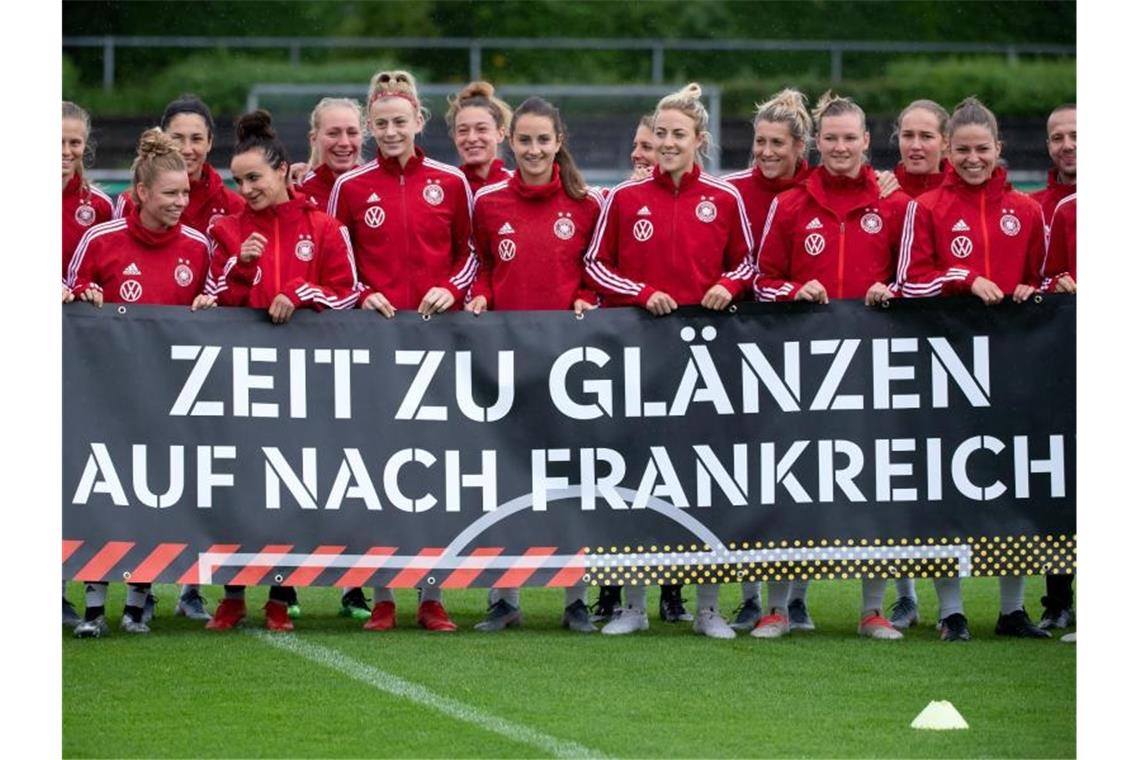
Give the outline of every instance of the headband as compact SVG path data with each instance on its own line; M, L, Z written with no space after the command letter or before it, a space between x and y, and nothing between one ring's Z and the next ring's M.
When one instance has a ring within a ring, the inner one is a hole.
M377 90L372 96L369 101L369 109L378 99L389 97L396 97L404 99L410 103L417 112L420 107L418 100L408 93L394 90Z

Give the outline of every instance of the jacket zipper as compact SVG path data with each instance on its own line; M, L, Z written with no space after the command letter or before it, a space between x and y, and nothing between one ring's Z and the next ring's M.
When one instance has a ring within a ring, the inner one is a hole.
M984 257L985 275L987 279L993 279L991 275L990 256L990 244L988 232L988 224L986 216L985 188L983 188L980 198L981 222L983 241Z
M410 265L414 260L412 254L412 247L409 234L410 221L407 208L405 175L401 167L399 178L401 202L401 215L405 244L405 248L401 257L402 261ZM408 303L416 303L416 296L414 292L414 278L406 276L404 286L409 296Z
M838 268L837 291L836 298L843 298L843 290L845 259L845 220L840 222L840 236L839 245Z
M281 288L280 255L280 248L279 243L280 239L279 228L279 218L275 212L273 230L273 238L274 268L275 286L274 297L282 292Z

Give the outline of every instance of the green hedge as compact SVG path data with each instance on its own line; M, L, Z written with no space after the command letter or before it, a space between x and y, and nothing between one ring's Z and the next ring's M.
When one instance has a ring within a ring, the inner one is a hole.
M950 109L965 96L976 95L1001 116L1039 115L1059 103L1076 100L1076 62L1071 59L1024 60L1011 64L1001 57L945 58L941 60L897 59L884 64L882 77L843 81L836 90L857 100L869 114L891 115L916 98L930 98ZM378 68L396 66L397 62L380 57L362 60L292 65L284 61L221 52L196 54L156 73L144 83L120 85L110 96L96 86L81 84L75 65L64 55L62 95L103 116L155 113L179 93L196 92L218 113L240 113L249 90L254 83L365 83ZM786 86L798 87L813 100L832 85L826 76L814 72L795 75L737 78L721 83L725 97L723 113L727 116L748 116L755 102ZM614 72L576 71L577 81L612 82ZM429 81L446 81L441 75L414 69ZM549 75L548 81L566 81L566 72ZM494 80L494 59L488 61L487 75ZM700 72L688 71L686 75L701 80Z

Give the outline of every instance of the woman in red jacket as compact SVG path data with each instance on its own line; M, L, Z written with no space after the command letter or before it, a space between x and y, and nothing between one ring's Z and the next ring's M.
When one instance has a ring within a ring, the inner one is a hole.
M239 213L245 207L242 198L225 186L220 175L206 162L213 143L214 123L210 109L195 95L184 95L166 105L160 123L161 128L178 143L181 154L186 164L191 187L189 205L183 214L182 223L204 234L208 233L210 225L219 218ZM128 191L118 197L115 207L115 218L130 216L133 199Z
M75 297L100 307L105 303L157 304L206 309L213 301L202 293L209 266L208 244L205 236L179 222L189 198L189 184L184 162L175 144L156 127L142 134L132 169L132 191L136 195L135 210L128 218L105 222L90 229L81 240L68 267L68 280ZM86 587L86 607L84 619L75 629L76 637L103 637L109 630L105 617L106 583L89 583ZM130 584L120 628L130 633L149 633L144 614L151 584Z
M638 305L660 317L682 306L699 304L711 310L723 310L746 290L753 274L751 255L753 241L741 196L729 183L701 172L698 156L707 152L709 119L698 84L693 83L659 101L654 116L658 163L649 176L618 184L609 196L585 256L587 279L608 305ZM604 634L627 634L649 628L646 610L647 587L627 587L627 602L602 629ZM732 638L736 635L719 613L717 585L698 585L695 631L716 638Z
M1042 271L1043 279L1041 289L1050 292L1076 294L1077 262L1077 243L1076 236L1077 214L1077 196L1075 192L1064 198L1057 204L1050 225L1046 258Z
M80 106L68 101L62 101L62 181L63 189L62 210L63 214L62 255L63 302L69 302L72 293L66 285L67 269L80 239L92 226L112 219L112 204L110 198L101 190L89 183L83 173L84 160L90 150L90 117Z
M913 252L922 260L929 245L914 221L918 205L896 193L881 199L876 175L864 159L870 141L862 109L852 101L827 92L814 110L821 164L802 184L775 198L768 210L758 256L757 296L760 301L805 300L825 304L832 298L859 298L872 306L894 297L902 283L906 282ZM862 615L858 633L877 639L898 639L902 636L881 613L886 584L885 579L864 579ZM760 627L753 632L759 637L766 637Z
M509 178L512 174L498 157L499 147L505 138L512 116L510 107L502 100L494 96L494 86L487 82L477 81L468 84L454 97L449 98L449 107L445 117L448 129L462 162L459 167L466 177L472 193L490 184L495 184Z
M779 194L805 181L811 170L805 158L812 144L812 120L803 94L793 89L785 89L758 106L754 119L754 135L751 169L727 175L723 178L736 188L742 196L754 239L760 240L771 202ZM760 605L760 582L741 583L742 602L732 626L737 631L753 631L756 637L776 638L788 632L790 627L808 629L814 628L806 611L806 593L808 582L804 581L767 581L768 604ZM799 604L789 609L789 597Z
M472 195L462 171L427 158L414 143L427 118L417 93L414 77L406 71L380 71L372 78L368 107L369 128L378 148L376 158L338 178L329 201L329 213L345 224L351 236L362 286L360 306L391 318L398 309L415 309L424 316L442 312L463 301L476 273L478 261L470 245ZM431 631L454 631L456 627L442 606L440 588L434 586L422 588L416 622ZM395 599L390 588L376 587L371 618L365 625L366 630L387 631L395 626Z
M996 117L982 104L971 96L957 106L948 123L951 162L954 171L946 176L941 187L920 196L920 225L927 227L932 239L932 260L927 274L903 285L903 295L921 297L972 293L988 305L1001 302L1007 294L1018 304L1029 298L1038 286L1045 253L1045 225L1039 203L1009 186L1005 169L998 166L1001 148ZM1049 637L1049 633L1032 624L1024 609L1024 577L1000 577L1001 610L995 631L1000 635L1035 638ZM970 636L962 603L960 577L934 579L940 602L939 625L943 641L969 640Z
M287 180L289 166L284 149L272 128L270 114L260 110L240 117L231 170L246 204L242 213L217 220L209 231L213 252L206 292L224 306L242 306L266 310L274 325L287 323L297 308L325 309L348 309L356 305L358 290L351 243L341 224L316 208L302 192L290 190ZM231 629L245 618L244 586L225 586L225 598L206 627L215 630ZM266 606L266 626L271 630L292 630L287 607L296 603L293 589L273 585Z
M303 174L298 184L301 191L322 211L326 210L335 180L359 164L364 136L364 119L360 104L356 99L326 97L319 101L310 116L310 130L308 134L311 152L308 165L298 164L302 169L307 166L312 168Z
M481 263L466 310L478 314L486 310L539 310L572 309L577 314L597 307L597 296L584 281L583 256L601 209L601 194L588 188L569 151L565 127L558 110L541 98L531 97L520 106L510 123L510 144L518 168L512 177L484 187L475 196L473 219L473 241ZM487 617L475 629L483 631L498 631L521 623L518 588L492 589ZM567 587L562 626L578 632L595 632L586 603L586 585Z
M477 260L469 245L472 195L462 171L426 157L415 144L415 137L422 131L426 118L411 74L405 71L380 71L373 77L368 104L369 127L377 145L377 158L339 178L330 197L329 212L346 225L351 235L362 282L361 307L391 318L398 309L415 309L424 316L445 311L463 300L476 274Z

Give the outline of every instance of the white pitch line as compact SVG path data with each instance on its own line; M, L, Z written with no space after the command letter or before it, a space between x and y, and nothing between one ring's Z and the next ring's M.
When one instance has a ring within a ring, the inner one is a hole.
M602 753L570 741L564 740L498 717L454 699L437 694L424 687L347 656L336 650L303 640L293 634L271 633L260 630L248 631L263 642L339 672L378 690L438 711L448 716L502 736L510 740L535 747L558 758L582 758L605 757Z

